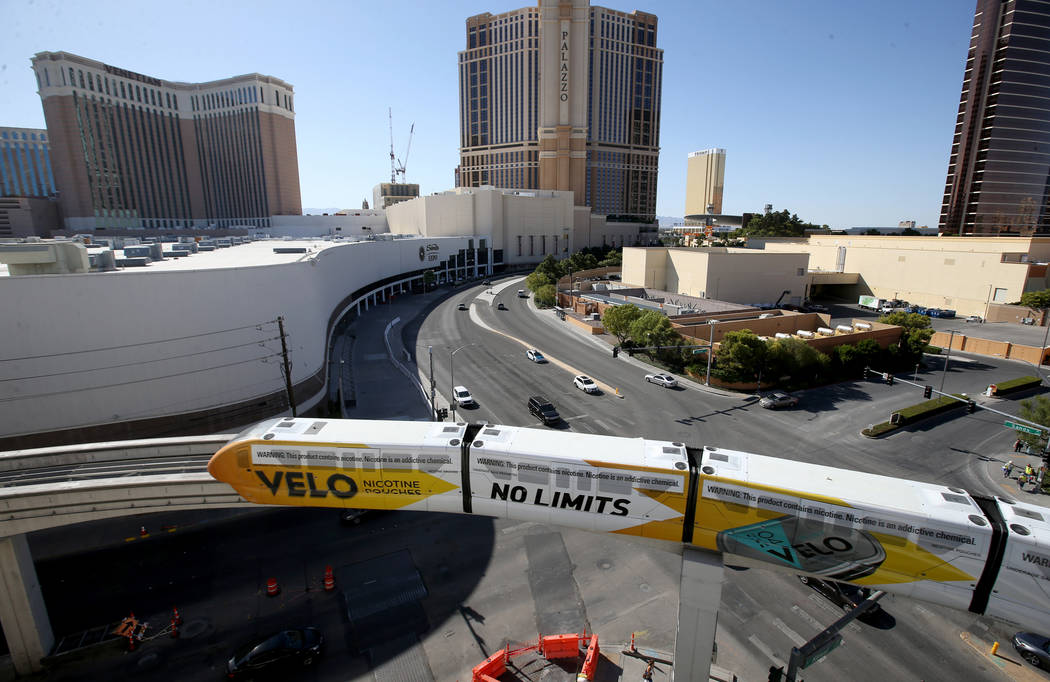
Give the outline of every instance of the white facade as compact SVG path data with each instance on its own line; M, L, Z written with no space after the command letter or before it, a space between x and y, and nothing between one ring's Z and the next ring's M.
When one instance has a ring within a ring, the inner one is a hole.
M271 216L271 228L257 229L251 226L247 226L255 232L267 234L276 237L311 238L330 236L360 237L388 233L385 211L373 209L347 209L336 214L322 215L309 215L293 216L289 215Z
M184 413L236 403L284 390L276 317L284 316L294 384L314 376L325 364L328 322L338 306L350 293L398 273L413 273L447 260L469 246L467 237L368 241L344 244L325 242L264 241L119 272L0 277L0 317L5 323L0 389L0 438ZM277 255L273 247L306 247L307 253ZM299 407L306 410L324 396L323 388ZM379 293L361 306L382 303L385 294ZM226 266L211 260L224 257Z

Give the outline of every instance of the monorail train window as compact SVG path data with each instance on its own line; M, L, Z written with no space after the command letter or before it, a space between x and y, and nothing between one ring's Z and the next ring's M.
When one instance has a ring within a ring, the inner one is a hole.
M570 488L572 473L570 470L563 468L559 468L555 470L554 486L558 488Z
M970 506L970 502L968 498L964 496L946 493L942 493L942 497L947 501L951 502L965 505Z
M589 492L592 490L592 480L590 474L593 473L589 470L582 470L578 472L579 475L575 477L576 481L576 488L578 491Z
M1015 506L1012 510L1015 515L1026 517L1034 520L1043 521L1043 516L1036 512L1018 507Z
M622 495L630 495L632 487L630 480L617 480L624 477L623 475L615 472L603 472L599 474L598 485L598 492Z
M518 478L519 482L524 483L546 485L550 486L550 475L549 468L545 467L539 467L523 463L519 465L518 474Z

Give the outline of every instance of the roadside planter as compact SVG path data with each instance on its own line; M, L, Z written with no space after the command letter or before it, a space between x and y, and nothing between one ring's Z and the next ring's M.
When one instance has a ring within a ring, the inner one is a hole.
M966 394L953 394L957 399L947 396L943 396L914 405L891 413L889 421L871 425L861 431L862 435L872 438L880 437L893 432L906 425L916 423L930 417L959 408L965 407L969 398Z
M989 385L987 391L987 395L992 396L1001 396L1026 390L1040 386L1043 383L1039 377L1031 376L1027 376Z

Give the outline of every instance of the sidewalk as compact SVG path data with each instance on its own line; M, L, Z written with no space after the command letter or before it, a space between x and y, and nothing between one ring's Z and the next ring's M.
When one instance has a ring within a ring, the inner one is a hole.
M995 493L1001 496L1027 503L1050 508L1050 495L1035 491L1035 486L1030 483L1025 485L1023 489L1018 487L1017 482L1018 476L1023 473L1026 465L1031 465L1034 471L1038 473L1039 467L1043 464L1041 455L1020 453L1008 451L990 458L984 463L989 477L999 489ZM1004 476L1002 468L1004 464L1012 461L1014 466L1008 477ZM1050 471L1046 476L1050 479Z

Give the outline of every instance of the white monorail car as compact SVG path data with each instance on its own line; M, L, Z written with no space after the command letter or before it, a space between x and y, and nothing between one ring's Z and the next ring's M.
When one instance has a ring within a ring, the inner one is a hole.
M266 421L243 431L212 457L208 471L251 502L286 505L455 512L540 522L688 545L722 553L727 564L763 567L866 585L1050 632L1050 529L1044 509L1005 498L976 496L964 490L711 447L695 448L679 443L495 425L287 418Z

